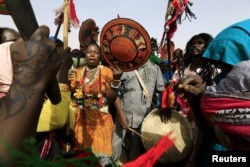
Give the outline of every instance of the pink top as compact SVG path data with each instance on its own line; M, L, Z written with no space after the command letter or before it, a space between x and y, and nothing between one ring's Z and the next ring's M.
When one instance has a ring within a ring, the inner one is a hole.
M0 97L4 96L3 95L2 93L7 93L9 89L12 82L13 72L13 68L11 58L10 49L10 45L14 42L5 42L7 43L0 44Z

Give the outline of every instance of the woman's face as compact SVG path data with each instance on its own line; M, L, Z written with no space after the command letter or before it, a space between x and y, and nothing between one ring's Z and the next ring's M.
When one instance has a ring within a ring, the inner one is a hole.
M98 47L98 46L95 45L95 44L91 44L93 45L90 45L87 47L85 56L87 66L90 67L94 68L98 66L100 61L100 51Z

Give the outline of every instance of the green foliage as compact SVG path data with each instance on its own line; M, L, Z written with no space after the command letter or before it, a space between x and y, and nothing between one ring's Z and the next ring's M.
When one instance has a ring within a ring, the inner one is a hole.
M24 151L17 150L10 146L7 142L3 142L4 145L9 149L10 153L10 154L15 161L7 164L4 164L0 162L0 167L6 167L14 164L14 166L21 167L68 167L66 166L75 167L101 167L99 158L94 154L90 148L83 150L86 152L86 156L78 158L74 158L66 159L62 157L52 161L48 161L41 159L40 160L40 155L36 147L34 138L24 140L23 144L24 146ZM118 167L115 163L111 162L110 166L114 167Z

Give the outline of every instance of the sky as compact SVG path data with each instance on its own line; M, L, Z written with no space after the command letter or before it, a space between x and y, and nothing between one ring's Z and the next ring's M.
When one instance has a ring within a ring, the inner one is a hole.
M101 32L102 27L111 20L117 18L118 14L121 17L133 19L142 25L147 31L150 37L156 38L159 44L164 30L165 16L168 0L74 0L76 14L81 23L89 18L94 19ZM250 18L250 0L240 0L236 1L230 0L190 0L193 4L190 8L195 15L197 19L191 19L191 22L187 19L184 20L184 14L182 17L182 23L178 25L177 30L172 39L175 44L175 48L179 48L184 49L187 42L192 36L203 32L211 34L214 37L223 29L232 24ZM55 34L57 27L54 23L55 15L54 10L62 6L65 0L30 0L39 25L47 25L50 29L51 35ZM79 49L79 37L78 39L79 28L72 27L71 31L68 35L68 45L73 49ZM15 25L11 17L6 15L0 15L0 22L2 27L10 27L16 29ZM63 25L59 33L58 37L63 40Z

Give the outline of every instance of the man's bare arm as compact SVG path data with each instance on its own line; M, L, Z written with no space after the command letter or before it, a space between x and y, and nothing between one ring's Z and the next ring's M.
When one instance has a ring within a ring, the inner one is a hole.
M3 142L6 142L16 149L21 149L23 139L31 137L35 134L37 124L43 103L45 96L45 92L52 79L56 76L58 70L61 63L60 54L61 50L57 49L55 43L48 38L49 34L49 30L48 27L42 26L36 30L30 39L24 42L20 39L11 45L10 52L11 52L13 68L13 81L7 96L0 100L0 161L4 161L9 157L9 153Z

